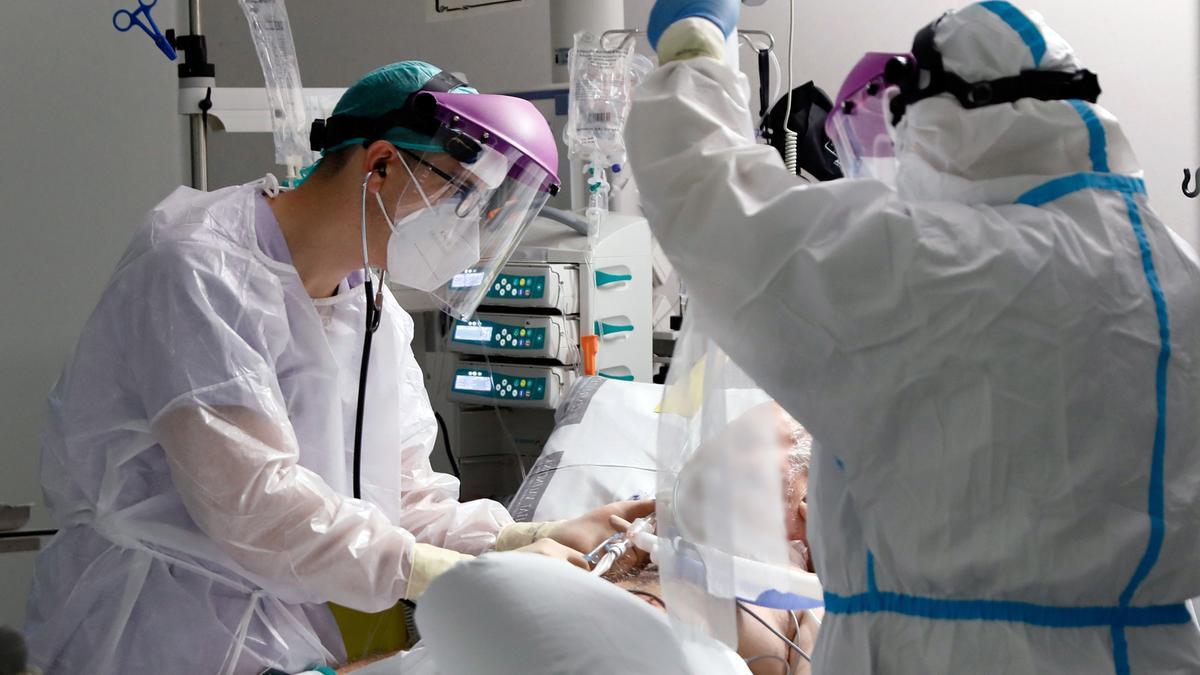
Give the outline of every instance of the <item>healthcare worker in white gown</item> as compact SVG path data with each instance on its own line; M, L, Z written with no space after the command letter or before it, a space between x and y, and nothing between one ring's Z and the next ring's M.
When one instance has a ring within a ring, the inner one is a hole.
M456 312L469 312L480 296L471 288L436 285L473 263L501 265L519 231L538 211L555 181L552 135L544 119L527 101L479 94L423 62L402 62L370 73L348 90L323 128L323 159L304 185L282 193L272 179L206 193L181 187L151 211L114 273L52 395L41 462L45 500L61 530L38 558L26 625L32 661L49 673L257 673L271 666L289 672L344 662L344 648L326 601L373 612L419 596L432 578L473 553L522 547L579 563L582 555L563 544L589 548L611 532L604 512L561 524L515 524L501 505L490 501L458 502L458 480L432 471L428 457L438 430L412 349L413 322L385 288L370 362L362 443L361 500L352 496L356 401L365 327L364 261L428 291Z
M627 131L632 165L654 233L689 288L701 327L804 426L816 440L809 497L809 537L828 606L813 661L820 673L1200 673L1200 637L1184 602L1200 594L1200 274L1195 253L1152 211L1134 152L1115 117L1095 102L1095 85L1066 42L1036 15L1004 2L982 2L948 14L917 35L912 53L877 60L875 76L849 78L829 124L849 179L810 185L788 173L775 149L756 144L746 79L722 60L722 47L739 17L737 0L658 0L648 30L663 63L636 94ZM874 138L868 133L871 112L882 113ZM1170 101L1155 97L1145 102L1169 110Z

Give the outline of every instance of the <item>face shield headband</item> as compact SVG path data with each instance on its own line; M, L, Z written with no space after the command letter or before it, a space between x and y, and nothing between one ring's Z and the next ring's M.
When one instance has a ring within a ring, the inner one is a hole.
M314 120L310 133L310 148L318 152L327 151L340 146L348 140L362 138L364 147L377 140L384 139L387 132L397 127L402 127L432 138L442 151L464 164L473 164L483 150L480 142L461 131L447 128L439 122L435 115L436 101L428 94L432 92L448 92L467 85L449 73L442 71L431 79L419 90L410 95L403 106L376 117L364 117L348 115L334 115L329 118Z
M1087 69L1071 72L1032 70L1022 71L1019 75L991 80L970 82L945 69L942 57L935 44L936 29L945 15L916 33L914 40L911 59L906 56L897 56L888 63L884 73L885 83L899 87L900 91L890 102L893 126L899 124L908 106L924 99L946 93L950 94L967 110L1030 98L1044 101L1078 99L1095 104L1101 92L1097 76Z

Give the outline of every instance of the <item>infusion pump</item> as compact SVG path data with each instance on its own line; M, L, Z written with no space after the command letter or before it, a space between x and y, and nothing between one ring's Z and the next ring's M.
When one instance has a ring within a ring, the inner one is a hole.
M589 249L587 238L556 222L541 218L534 219L507 265L493 279L481 308L469 320L440 323L438 330L425 330L426 364L432 404L446 420L448 434L461 469L461 498L489 497L501 498L514 492L526 468L536 459L554 426L554 411L584 369L583 337L596 335L595 371L600 377L651 382L653 373L653 272L651 235L644 218L609 213L597 239Z
M472 319L453 323L445 348L459 356L448 386L450 401L518 408L555 409L569 385L583 370L582 336L597 336L596 375L609 378L650 382L652 375L652 265L650 232L644 218L609 213L595 245L589 248L587 238L553 221L538 218L531 225L515 254L492 282L480 311Z

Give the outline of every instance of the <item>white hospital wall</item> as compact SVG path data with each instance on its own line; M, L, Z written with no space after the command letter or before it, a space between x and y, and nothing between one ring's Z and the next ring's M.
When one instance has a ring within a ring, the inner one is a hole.
M1125 0L1014 0L1019 8L1038 11L1074 48L1086 66L1098 73L1104 92L1099 101L1120 119L1144 168L1152 206L1166 222L1195 245L1200 241L1200 199L1190 201L1181 193L1182 169L1189 166L1194 172L1200 164L1200 5L1196 0L1156 0L1134 4ZM832 96L855 61L866 51L908 51L914 33L947 9L968 4L953 0L840 0L836 2L797 1L795 54L796 84L811 79ZM788 0L768 0L762 7L744 8L741 27L769 30L777 37L781 60L785 60L788 17ZM631 25L643 25L653 0L626 0L626 13ZM743 64L751 54L743 49Z
M148 207L185 179L184 124L176 113L176 70L142 33L118 34L110 21L116 7L136 6L136 1L55 0L38 2L4 2L0 10L0 218L0 380L0 503L42 502L37 477L38 437L46 396L127 241ZM0 553L0 624L20 625L34 556L30 553ZM155 17L165 28L174 25L175 0L158 4ZM52 525L43 510L36 511L32 527Z

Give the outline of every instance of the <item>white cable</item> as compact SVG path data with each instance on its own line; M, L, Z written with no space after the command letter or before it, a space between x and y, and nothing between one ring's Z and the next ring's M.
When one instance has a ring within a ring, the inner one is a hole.
M788 72L787 106L783 122L784 136L784 164L792 174L797 175L798 155L798 136L790 127L793 93L794 47L795 25L795 0L789 0Z

